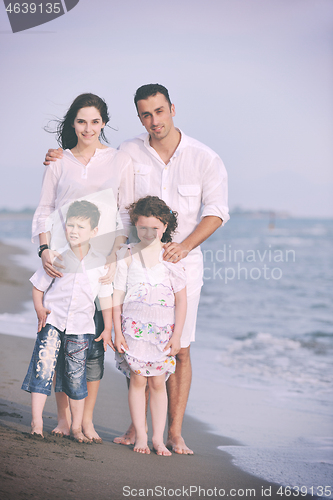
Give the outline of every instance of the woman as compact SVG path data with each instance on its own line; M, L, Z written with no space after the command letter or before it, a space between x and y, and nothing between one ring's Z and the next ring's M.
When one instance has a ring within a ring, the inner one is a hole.
M32 238L34 242L39 237L39 253L44 269L50 277L61 277L63 266L57 260L57 268L53 265L54 259L61 256L57 251L65 244L63 223L67 209L70 203L78 199L85 199L96 204L101 212L98 236L94 238L94 248L108 256L106 274L102 281L106 283L111 281L113 276L117 251L126 240L130 221L125 207L133 202L134 175L131 158L125 153L106 146L101 143L101 138L105 140L104 129L109 120L107 105L102 99L93 94L81 94L73 101L63 120L59 122L57 131L59 144L64 150L62 158L47 166L45 170L40 201L33 219ZM96 341L88 359L87 366L88 396L86 400L82 428L86 441L102 442L94 428L92 418L100 381L104 367L104 352L108 344L113 348L111 339L100 338L99 332L103 332L103 324L100 311L96 311L95 317L96 329ZM70 435L70 416L67 397L64 393L56 393L58 412L58 425L52 432L56 435Z

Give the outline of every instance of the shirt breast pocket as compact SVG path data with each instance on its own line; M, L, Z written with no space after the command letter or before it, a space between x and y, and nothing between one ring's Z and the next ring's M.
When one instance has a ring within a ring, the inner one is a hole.
M150 186L150 175L152 167L153 166L144 164L134 163L135 185L135 198L137 199L146 196L149 190Z
M201 205L201 189L200 185L196 184L190 185L178 185L179 201L179 208L181 212L186 213L191 213L195 212L195 216L199 212Z

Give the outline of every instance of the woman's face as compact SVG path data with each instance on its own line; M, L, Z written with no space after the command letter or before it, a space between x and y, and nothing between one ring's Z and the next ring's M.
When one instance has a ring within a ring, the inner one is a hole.
M102 120L100 113L97 108L93 107L84 107L79 110L73 124L74 129L76 134L78 138L78 144L84 146L94 145L98 143L100 134L102 129L105 125Z

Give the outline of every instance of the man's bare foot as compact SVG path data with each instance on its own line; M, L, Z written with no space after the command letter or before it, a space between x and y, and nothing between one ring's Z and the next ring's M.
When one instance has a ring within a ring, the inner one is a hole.
M184 439L181 436L177 437L169 438L166 444L166 447L174 452L178 454L182 454L191 455L193 454L193 451L186 446Z
M81 443L91 443L91 439L90 441L83 433L81 429L72 429L72 437L76 442Z
M166 447L163 442L161 443L155 443L153 439L153 449L157 455L162 456L171 456L172 454Z
M83 433L89 440L94 442L95 443L102 444L103 442L101 437L99 436L94 427L93 422L90 421L90 422L82 424L82 431Z
M135 444L135 440L136 436L135 429L133 424L132 422L126 433L118 437L114 438L113 442L117 444L121 444L126 445L126 446Z
M144 454L150 454L150 448L149 448L147 443L147 439L143 439L141 440L137 440L134 446L134 447L133 451Z

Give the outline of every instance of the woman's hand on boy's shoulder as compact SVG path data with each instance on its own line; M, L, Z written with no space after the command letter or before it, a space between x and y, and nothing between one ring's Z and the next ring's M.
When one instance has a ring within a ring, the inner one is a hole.
M46 274L52 278L59 278L63 276L62 274L56 267L64 269L65 267L60 263L63 259L60 253L50 249L47 249L42 252L41 257L42 261L42 265Z
M57 148L59 149L49 149L47 153L46 152L45 161L42 163L46 166L50 164L50 162L53 162L57 160L57 159L61 159L63 155L63 149L61 148Z

